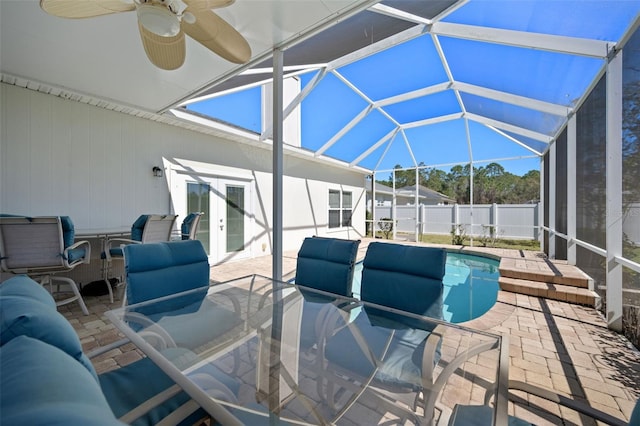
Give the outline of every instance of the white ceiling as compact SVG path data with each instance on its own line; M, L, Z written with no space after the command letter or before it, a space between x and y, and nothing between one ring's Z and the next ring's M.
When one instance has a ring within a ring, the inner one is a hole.
M185 64L176 71L164 71L153 66L146 57L139 36L135 11L77 20L54 17L41 10L37 0L0 0L0 67L4 81L9 76L44 84L152 112L161 112L193 93L228 74L234 74L243 67L218 57L187 36L187 54ZM311 0L295 1L271 0L238 0L229 7L215 10L219 15L243 34L251 45L253 61L268 57L274 46L285 42L343 13L348 13L372 1L327 0L323 1Z

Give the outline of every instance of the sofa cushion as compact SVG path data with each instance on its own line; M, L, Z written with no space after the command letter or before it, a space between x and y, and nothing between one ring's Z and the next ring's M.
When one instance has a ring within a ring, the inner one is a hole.
M25 336L18 336L0 348L0 416L0 424L31 425L123 425L114 416L99 386L90 373L67 354L55 347L38 340Z
M0 297L11 296L25 297L31 299L36 300L49 306L53 309L56 310L56 305L55 301L49 292L44 287L25 275L18 275L20 276L13 277L5 281L0 284Z
M83 352L79 337L69 322L55 309L55 304L45 303L41 301L45 297L33 297L14 295L7 295L4 291L0 296L0 303L2 307L0 314L0 341L3 346L18 336L28 336L57 347L62 350L82 364L97 380L97 375L90 361ZM32 280L26 279L32 283L25 281L21 282L24 288L38 287L51 298L51 296L39 285ZM8 281L0 285L3 289ZM34 291L34 295L40 292Z

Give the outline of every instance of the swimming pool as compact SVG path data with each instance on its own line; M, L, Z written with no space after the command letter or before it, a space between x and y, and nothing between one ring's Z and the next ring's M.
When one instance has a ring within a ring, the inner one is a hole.
M446 321L453 323L461 323L479 317L488 311L496 303L499 286L498 282L499 274L499 261L497 260L476 255L448 252L445 269L443 296L443 314ZM353 287L354 297L360 298L360 289L362 269L362 262L358 262L355 269Z

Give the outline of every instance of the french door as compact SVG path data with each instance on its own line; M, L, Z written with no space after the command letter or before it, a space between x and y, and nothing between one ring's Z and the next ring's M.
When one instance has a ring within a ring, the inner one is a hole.
M226 260L246 258L250 255L252 235L251 224L251 181L239 180L206 175L197 175L192 172L184 173L177 171L172 178L172 194L175 210L179 217L178 222L190 212L201 212L202 216L196 238L202 242L209 257L210 263L215 264Z

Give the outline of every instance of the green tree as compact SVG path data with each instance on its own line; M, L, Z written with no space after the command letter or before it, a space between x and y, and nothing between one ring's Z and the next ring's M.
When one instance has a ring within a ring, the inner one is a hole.
M515 204L539 201L540 172L536 170L531 170L521 177L506 171L503 166L497 163L490 163L485 166L474 167L474 204ZM469 164L453 166L448 173L438 169L424 167L424 163L420 163L418 173L419 184L453 198L458 204L468 204L470 200L470 187L469 180L471 168ZM416 177L415 169L401 170L403 166L395 165L395 172L396 188L415 185ZM393 173L391 173L387 180L377 182L392 187Z

